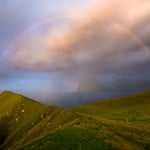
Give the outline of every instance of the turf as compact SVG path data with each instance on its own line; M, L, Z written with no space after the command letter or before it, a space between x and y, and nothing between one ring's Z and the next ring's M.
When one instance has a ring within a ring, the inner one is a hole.
M140 125L140 123L142 124L149 125L150 121L150 91L148 91L146 92L129 96L125 97L117 98L110 99L96 102L91 104L73 108L70 110L77 112L87 114L94 116L97 116L113 120L124 121L132 123L136 123Z
M68 109L64 109L50 106L47 106L25 97L11 92L6 91L0 95L0 148L3 150L7 149L12 150L22 149L29 150L39 150L37 149L46 150L150 150L150 93L149 91L142 93L125 97L117 98L101 101L87 105L77 107Z

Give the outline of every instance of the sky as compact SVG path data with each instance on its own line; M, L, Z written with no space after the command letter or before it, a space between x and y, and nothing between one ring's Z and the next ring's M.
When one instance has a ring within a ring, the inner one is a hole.
M129 95L147 90L150 90L150 39L150 2L146 0L132 0L128 1L112 0L69 0L71 1L63 0L59 1L53 0L34 0L30 1L22 0L0 0L0 92L7 90L15 92L37 100L43 103L64 107L67 107L84 104L102 99Z

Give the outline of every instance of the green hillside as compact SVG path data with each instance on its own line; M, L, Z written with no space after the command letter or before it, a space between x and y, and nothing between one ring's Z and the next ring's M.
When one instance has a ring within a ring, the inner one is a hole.
M18 150L16 149L25 150L149 150L150 148L150 92L147 92L135 95L119 98L108 100L100 101L92 104L69 109L65 109L48 106L42 104L20 95L10 92L6 91L0 95L0 149L5 150Z
M91 104L73 108L70 110L77 112L86 114L94 116L97 116L113 120L124 121L132 123L142 124L149 125L150 121L150 91L148 91L143 93L142 93L124 97L119 98L115 98L101 101L96 102Z
M57 108L53 107L50 107L39 103L23 96L7 91L5 92L3 92L0 96L0 132L0 143L4 143L1 145L2 149L4 149L11 145L23 136L29 130L36 124L41 121L41 115L45 114L46 113L52 113ZM3 134L2 132L5 130L5 131Z
M29 144L26 145L19 149L21 150L25 149L26 150L30 149L35 150L38 148L45 150L49 149L50 150L54 150L52 149L59 150L106 150L148 150L150 147L150 128L144 128L142 129L135 126L127 125L128 124L123 124L117 121L111 121L97 117L93 117L84 115L79 117L82 117L80 118L75 120L69 124L66 124L65 126L45 135L45 136L39 138L39 139L35 140Z

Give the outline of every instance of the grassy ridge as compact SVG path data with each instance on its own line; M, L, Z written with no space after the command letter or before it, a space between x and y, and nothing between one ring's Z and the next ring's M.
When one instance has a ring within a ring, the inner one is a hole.
M48 112L51 113L56 109L55 107L51 107L41 104L30 99L10 92L5 92L0 96L1 100L0 103L2 104L0 108L0 113L1 111L0 118L1 125L0 123L1 132L6 126L8 132L5 138L2 136L3 137L2 140L6 139L5 140L1 146L2 149L4 149L11 145L23 136L29 130L36 124L42 120L41 116Z
M109 100L100 101L92 104L78 107L74 108L71 109L71 111L87 114L94 116L98 116L109 119L114 120L125 121L140 124L140 123L143 124L143 123L149 125L150 121L150 91L149 91L147 92L146 92L130 96L118 98L114 98Z
M22 96L9 92L5 92L0 95L0 143L0 148L4 150L9 148L11 150L22 149L28 150L32 149L53 150L71 150L69 149L78 150L123 150L150 150L150 126L149 122L150 118L150 92L114 99L97 102L92 104L69 109L63 109L44 105Z
M80 118L80 116L76 114L70 113L69 111L61 109L58 108L58 109L53 112L54 113L48 114L41 120L41 121L34 125L34 127L27 132L22 138L13 145L14 148L21 145L25 145L31 142L32 142L33 138L35 140L47 135L49 133L55 132L56 131L64 127L69 124L73 121L78 118Z
M132 149L139 150L144 149L148 150L150 146L150 132L149 128L142 129L134 126L133 125L123 124L117 121L113 121L97 117L94 117L86 115L80 115L80 117L69 124L67 124L61 128L47 134L47 135L40 138L21 148L19 149L24 149L28 150L33 149L37 150L37 147L41 147L43 149L54 149L69 150L71 149L76 150L80 149L85 150L109 150L113 149L113 150L117 149L124 150L134 150Z

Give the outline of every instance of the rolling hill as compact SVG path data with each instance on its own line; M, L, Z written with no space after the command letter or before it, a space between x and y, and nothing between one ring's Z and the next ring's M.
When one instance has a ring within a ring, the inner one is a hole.
M119 98L115 98L101 101L96 102L89 105L85 105L71 109L72 110L76 112L77 112L94 116L97 116L113 120L124 121L126 121L131 123L144 124L142 123L147 124L149 125L150 121L150 91L147 91L142 93L124 97Z
M18 150L16 149L25 150L39 150L37 149L46 150L116 150L150 150L150 91L142 93L125 97L101 101L87 105L66 109L44 105L28 98L8 91L4 91L0 96L0 149L5 150Z

